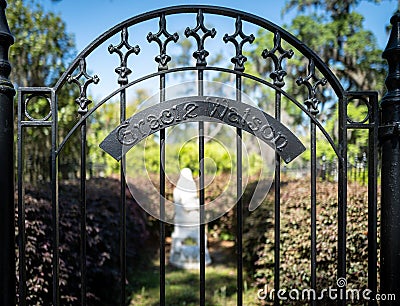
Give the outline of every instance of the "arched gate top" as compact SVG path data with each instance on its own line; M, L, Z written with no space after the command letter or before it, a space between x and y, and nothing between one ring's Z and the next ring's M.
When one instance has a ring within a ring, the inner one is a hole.
M113 27L99 36L82 51L76 58L54 86L55 92L63 85L78 66L83 64L81 62L99 46L108 39L127 28L151 19L160 18L164 16L188 13L194 13L211 14L235 18L261 27L273 33L277 36L290 44L303 54L320 72L331 86L340 101L345 97L345 92L340 82L330 69L328 65L311 49L293 35L277 25L259 16L233 9L215 6L195 5L182 5L163 8L141 14L126 20Z

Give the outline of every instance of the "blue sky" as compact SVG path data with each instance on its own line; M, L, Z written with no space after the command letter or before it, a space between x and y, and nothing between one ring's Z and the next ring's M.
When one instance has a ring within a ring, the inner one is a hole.
M59 13L67 25L67 31L75 35L77 51L81 51L92 41L101 34L113 26L129 18L148 11L174 5L193 4L200 4L222 6L236 9L260 16L284 28L288 26L295 13L294 9L284 16L280 13L286 1L250 0L246 1L232 0L218 0L208 1L193 0L189 2L180 0L168 1L142 0L85 0L79 1L63 0L55 3L49 0L40 0L46 9ZM388 36L385 29L398 4L397 0L382 0L380 4L374 4L363 0L357 9L365 18L364 27L374 32L380 47L384 49ZM118 58L112 58L94 54L88 69L99 75L103 85L97 87L95 94L89 90L95 97L104 96L115 88L116 76L114 72L110 73L108 64L115 66ZM145 73L139 62L132 62L135 66L136 72L140 74ZM187 26L191 26L195 20L191 20L188 24L175 24L173 28L183 29ZM149 28L143 29L147 35ZM156 32L157 28L149 29ZM226 26L213 24L213 26ZM137 43L133 40L132 44ZM230 27L227 31L231 31Z
M244 11L258 15L281 26L288 24L293 16L294 10L282 18L281 13L285 0L272 1L262 0L245 1L241 0L219 0L207 1L191 0L190 2L184 1L169 1L139 0L134 1L122 0L84 0L71 4L71 0L65 0L58 2L52 2L48 0L42 0L42 4L48 9L58 12L66 22L68 30L75 34L78 50L83 49L88 43L107 29L120 22L131 17L147 11L156 9L167 6L189 4L200 4L224 6ZM397 7L397 1L391 0L382 0L380 4L374 4L367 1L361 1L361 4L357 10L365 16L365 28L373 30L381 47L386 44L387 36L385 28Z

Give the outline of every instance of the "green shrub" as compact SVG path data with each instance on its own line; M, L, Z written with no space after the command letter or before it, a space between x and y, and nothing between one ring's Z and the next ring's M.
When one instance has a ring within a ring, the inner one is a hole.
M217 174L230 172L235 162L235 156L231 156L228 150L222 145L219 142L210 140L205 145L205 150L204 154L205 160L205 169L206 173L215 173ZM180 168L184 168L186 167L192 169L194 175L197 176L199 171L199 154L198 143L194 141L191 141L184 144L180 149L178 153L180 164Z
M282 180L281 187L281 202L280 267L280 278L281 288L290 289L302 289L311 288L310 266L311 246L310 183L307 179L295 180ZM267 284L272 289L274 281L274 231L273 192L270 192L264 204L246 217L244 234L245 238L244 245L245 262L248 269L253 271L256 283L260 288ZM338 220L337 205L337 184L329 182L318 182L317 187L317 289L321 290L330 286L335 287L337 276L337 224ZM367 242L367 221L368 212L367 187L349 183L348 194L347 223L347 283L350 288L367 289L367 265L368 261Z

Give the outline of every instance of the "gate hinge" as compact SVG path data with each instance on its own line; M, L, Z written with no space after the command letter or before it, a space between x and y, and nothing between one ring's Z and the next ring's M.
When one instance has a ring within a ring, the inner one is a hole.
M380 139L392 136L399 136L400 134L400 122L393 122L392 124L380 126L379 129L379 137Z

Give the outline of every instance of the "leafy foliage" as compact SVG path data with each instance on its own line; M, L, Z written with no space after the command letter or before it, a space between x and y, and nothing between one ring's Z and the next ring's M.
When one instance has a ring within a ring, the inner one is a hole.
M40 4L30 0L8 0L7 17L10 28L15 39L15 43L10 47L10 57L13 67L12 73L10 77L18 86L49 86L57 79L66 68L65 64L71 60L75 54L74 36L66 32L66 25L59 16L51 12L46 12Z
M12 67L10 79L15 83L15 87L35 87L52 86L65 70L67 66L76 54L74 36L66 31L66 23L56 14L45 10L39 2L32 0L9 0L6 12L9 25L16 42L10 48L10 60ZM27 180L33 182L46 180L49 172L48 154L51 145L50 128L38 128L32 129L26 128L24 132L28 140L25 144L27 165ZM76 105L72 98L78 96L76 88L67 87L58 92L58 103L59 111L58 115L60 136L65 136L76 121ZM45 117L50 110L47 99L37 99L30 101L27 107L37 118ZM76 140L69 143L65 148L64 152L73 160L79 156L79 146ZM61 166L62 172L76 172L77 168L71 169L75 165L67 163Z
M285 179L282 183L281 197L280 272L280 279L282 288L303 290L311 287L310 278L310 260L311 256L310 231L310 197L308 181L304 180ZM267 198L265 203L247 217L245 223L245 259L248 269L253 270L257 286L262 287L266 284L273 287L274 259L274 235L273 194ZM317 191L317 281L318 291L336 284L337 240L337 183L318 182ZM355 183L350 185L348 191L347 236L347 282L350 288L367 289L367 264L368 260L367 243L367 215L368 207L366 187ZM297 191L293 197L292 190Z
M360 1L354 0L345 1L329 0L312 0L294 1L288 0L282 14L296 8L298 13L288 26L289 31L312 50L327 64L346 90L374 90L383 91L384 78L386 74L384 61L381 57L382 52L377 45L376 39L373 33L363 28L364 17L356 11ZM307 96L304 87L297 86L296 81L297 77L306 75L309 59L304 57L292 46L282 40L282 48L286 50L293 49L294 53L293 57L282 62L283 69L287 74L283 89L302 104ZM251 73L270 80L271 74L276 68L271 60L265 60L260 56L264 50L272 50L274 43L274 34L260 29L251 51L246 53L250 63L248 68ZM337 98L332 89L328 85L323 89L318 89L318 98L321 103L317 117L337 145L338 137L338 103ZM281 105L284 110L282 120L286 124L297 128L298 134L304 142L309 139L309 121L301 110L293 103L284 98ZM348 150L350 156L361 156L366 151L367 139L367 132L359 130L349 131ZM348 114L355 122L362 121L365 116L365 109L362 102L352 101L347 108ZM324 156L330 161L334 159L334 153L327 141L321 136L317 141L318 157ZM309 159L306 153L302 157L305 161ZM377 3L381 2L373 0L369 2ZM317 70L316 76L321 77Z
M118 207L119 199L119 181L110 179L96 179L88 182L87 211L87 255L86 259L87 279L87 297L90 305L118 305L120 276L119 278L119 248L118 229L119 211ZM50 305L52 301L52 232L52 209L48 191L45 187L40 190L28 188L25 195L26 215L26 254L27 276L27 300L29 305ZM79 188L75 183L61 186L59 201L60 207L60 285L61 301L62 305L80 305L80 242L80 217ZM133 200L128 198L127 203L127 262L137 262L140 258L145 239L149 236L146 219L141 209Z
M308 15L300 15L293 19L292 24L290 28L292 33L305 43L312 49L316 51L325 62L329 64L331 68L347 89L352 90L367 90L372 88L382 89L377 86L382 86L385 74L384 66L381 57L382 52L376 45L376 39L372 32L363 29L363 23L364 17L358 13L349 11L343 13L337 17L327 20L325 12L320 14L315 13Z
M166 156L166 163L165 168L167 173L172 174L179 174L180 169L187 167L193 171L194 176L198 176L199 170L199 156L198 139L193 139L181 145L181 143L175 143L167 144L167 148L165 152ZM159 153L160 147L156 138L152 135L146 138L146 142L143 141L135 146L127 155L127 163L130 173L144 173L143 160L148 173L159 173L160 163ZM236 157L229 149L219 142L215 140L210 140L205 143L204 163L205 169L207 174L216 174L229 173L235 168L236 162ZM248 171L250 175L258 173L262 167L262 158L255 153L249 151L248 160Z
M205 144L205 169L206 173L214 173L218 174L228 172L230 172L232 168L233 158L226 149L219 143L215 141L210 141ZM179 153L180 163L181 167L183 168L187 167L193 170L194 175L198 175L199 170L198 153L198 144L192 141L185 144L181 149Z

